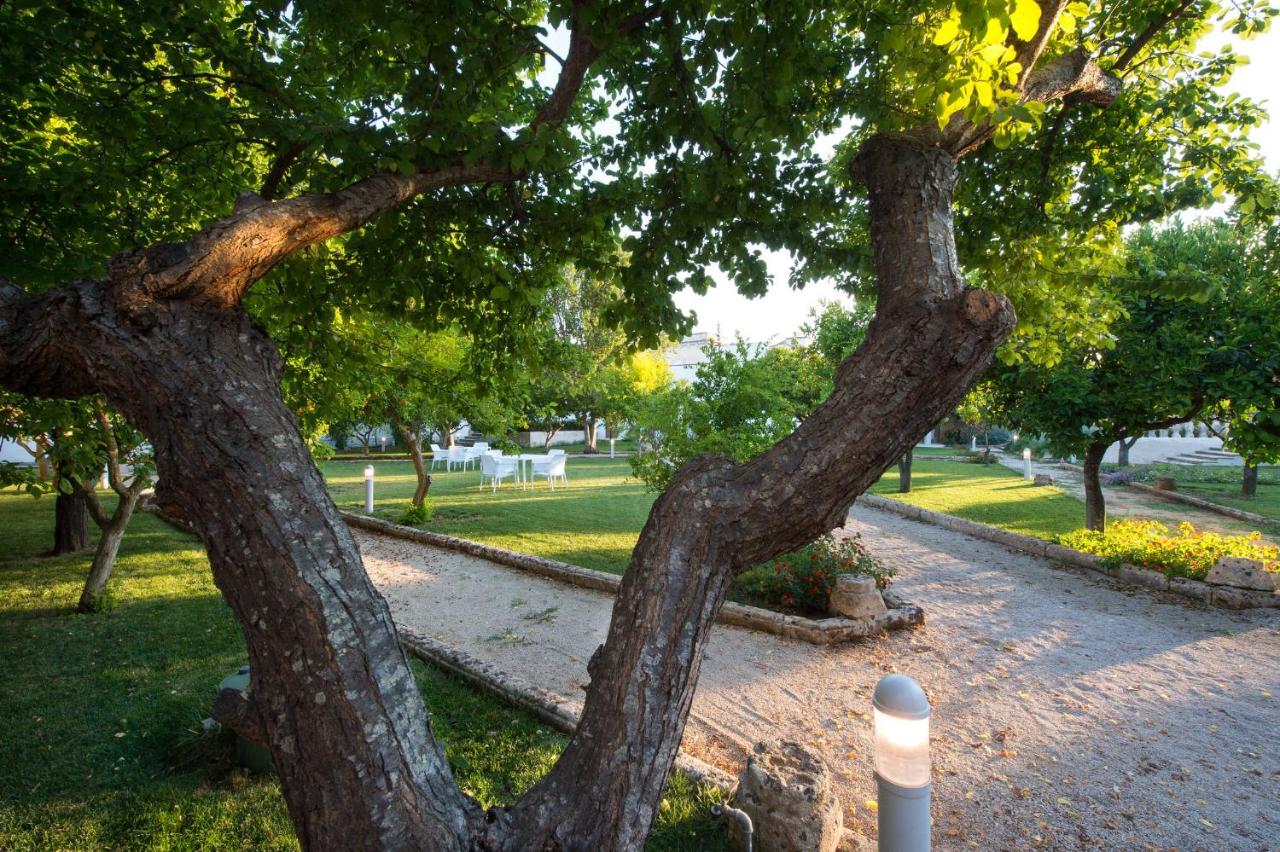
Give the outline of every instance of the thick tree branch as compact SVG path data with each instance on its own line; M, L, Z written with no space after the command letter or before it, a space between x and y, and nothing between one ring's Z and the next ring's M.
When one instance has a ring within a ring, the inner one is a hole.
M1118 58L1111 68L1112 73L1121 76L1143 49L1167 26L1187 12L1196 0L1180 0L1174 4L1163 14L1154 19L1143 32L1139 34Z

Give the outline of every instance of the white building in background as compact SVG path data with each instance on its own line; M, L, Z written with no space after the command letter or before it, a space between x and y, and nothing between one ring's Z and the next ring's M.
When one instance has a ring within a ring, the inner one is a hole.
M697 366L707 361L703 349L709 345L719 346L720 342L717 336L704 332L697 332L683 339L677 344L667 349L665 353L668 366L674 380L692 382L696 377Z

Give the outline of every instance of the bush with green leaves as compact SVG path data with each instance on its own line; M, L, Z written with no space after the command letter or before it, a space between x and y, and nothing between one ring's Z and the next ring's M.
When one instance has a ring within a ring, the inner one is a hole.
M399 519L400 524L416 526L426 523L432 520L434 516L434 506L430 498L426 498L419 504L414 504L411 500L407 505L406 509Z
M1058 543L1077 550L1101 556L1113 565L1126 564L1152 569L1167 576L1203 580L1215 562L1222 556L1244 557L1268 563L1268 570L1280 570L1280 547L1261 543L1261 534L1255 531L1245 535L1228 535L1196 530L1192 524L1183 522L1174 534L1166 525L1150 520L1131 519L1117 521L1109 525L1105 532L1082 529L1058 537Z
M755 567L741 575L735 584L744 599L772 608L781 608L807 614L826 615L838 575L847 574L869 576L875 579L877 587L883 590L888 586L896 572L893 568L880 563L871 556L857 534L836 536L829 534L811 544Z

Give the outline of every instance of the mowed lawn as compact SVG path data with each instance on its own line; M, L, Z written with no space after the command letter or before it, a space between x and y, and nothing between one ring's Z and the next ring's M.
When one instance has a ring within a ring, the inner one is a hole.
M0 656L6 661L0 702L0 850L297 849L297 843L276 781L234 767L229 738L201 731L218 682L246 659L238 624L215 587L199 541L139 512L125 537L111 587L112 609L88 617L73 612L90 560L89 553L53 559L37 555L52 543L53 501L0 490ZM546 771L566 741L526 714L415 660L414 670L460 785L487 806L510 802ZM724 850L726 838L707 812L720 794L674 775L649 850Z
M432 500L436 516L422 528L621 575L655 498L632 475L625 459L569 458L567 465L570 487L549 490L544 480L523 490L505 481L495 494L488 486L480 490L478 471L433 471ZM1055 489L1034 486L1003 466L917 459L913 467L913 492L898 494L896 466L872 488L872 492L1024 534L1048 538L1083 525L1083 504ZM416 482L410 462L375 462L375 515L397 521L407 506ZM336 502L343 509L363 511L363 463L333 461L322 467Z
M431 499L436 516L422 528L616 574L623 573L655 497L633 476L627 459L571 457L565 465L570 486L551 490L544 479L521 490L506 479L497 490L479 487L480 473L475 469L446 472L442 464L432 475ZM375 462L375 516L397 521L407 507L416 485L413 467L408 461ZM362 513L364 504L364 462L330 461L322 469L338 507Z
M884 477L871 489L872 493L906 502L931 510L957 516L1017 533L1047 539L1083 527L1084 508L1081 502L1052 487L1036 486L1024 480L1018 473L998 464L985 465L965 462L917 460L913 462L912 487L910 493L899 493L897 467L891 467Z

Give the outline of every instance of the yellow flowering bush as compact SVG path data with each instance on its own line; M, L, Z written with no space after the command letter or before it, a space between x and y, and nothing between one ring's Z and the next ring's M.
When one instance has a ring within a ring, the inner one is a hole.
M1197 530L1191 523L1183 522L1175 533L1158 521L1134 519L1112 522L1104 532L1082 529L1057 537L1058 543L1080 551L1097 555L1117 564L1124 563L1149 568L1172 577L1186 577L1202 581L1219 557L1228 556L1250 558L1267 563L1268 570L1280 570L1280 547L1261 543L1261 533L1255 531L1245 535L1229 535Z

